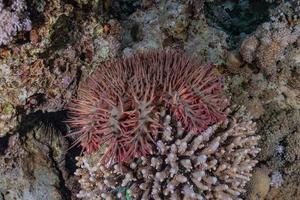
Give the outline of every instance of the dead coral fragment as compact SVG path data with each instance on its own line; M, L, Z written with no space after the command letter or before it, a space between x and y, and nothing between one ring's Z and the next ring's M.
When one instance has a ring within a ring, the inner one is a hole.
M180 122L175 120L168 115L164 116L164 132L160 134L156 143L156 149L151 155L134 160L131 164L123 165L118 164L111 166L104 165L99 162L91 163L88 156L80 157L77 164L79 168L75 174L80 178L81 190L77 197L89 199L114 199L118 198L123 199L128 194L134 199L229 199L238 199L239 195L245 191L243 188L250 178L252 169L257 162L254 158L260 149L256 147L259 136L255 135L256 126L244 112L240 111L232 115L231 119L225 122L211 126L201 135L188 131L184 130Z
M89 153L96 151L102 146L106 147L105 155L102 160L107 161L127 162L135 158L151 153L154 141L160 131L162 126L159 120L159 115L161 108L166 108L174 118L181 122L185 129L194 131L199 133L204 130L209 126L225 119L225 115L224 110L227 106L227 100L224 94L221 79L214 70L212 66L203 66L195 60L173 51L154 51L147 53L134 55L134 56L102 64L98 69L79 89L79 98L73 100L69 107L70 111L70 118L69 123L73 130L72 134L77 136L77 142Z

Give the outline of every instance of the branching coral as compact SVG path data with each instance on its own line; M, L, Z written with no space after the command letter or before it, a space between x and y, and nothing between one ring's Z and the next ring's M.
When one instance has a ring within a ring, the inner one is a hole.
M189 58L182 54L171 51L153 51L148 53L140 54L114 61L107 62L99 66L98 70L82 84L79 90L78 98L73 100L69 107L70 111L70 118L69 123L74 132L70 134L77 136L77 142L89 153L96 151L102 146L107 148L106 149L103 159L105 161L111 160L119 162L124 162L129 161L135 157L143 156L151 152L154 141L161 129L161 124L159 121L159 114L162 108L167 109L173 117L180 121L185 129L199 133L204 130L209 126L225 119L224 109L227 107L227 100L224 95L221 80L212 66L203 66L194 59Z
M163 132L159 134L156 143L156 148L150 156L137 158L129 164L125 165L116 164L112 166L91 161L88 155L78 158L78 169L75 174L80 178L81 190L77 197L92 199L122 199L128 196L134 199L221 199L238 199L239 195L244 192L243 188L250 178L252 169L257 162L254 158L259 151L257 147L257 141L260 137L255 135L256 126L242 109L237 112L230 114L230 118L223 123L219 123L209 127L201 134L196 134L183 128L181 122L173 118L169 115L161 116L163 123Z

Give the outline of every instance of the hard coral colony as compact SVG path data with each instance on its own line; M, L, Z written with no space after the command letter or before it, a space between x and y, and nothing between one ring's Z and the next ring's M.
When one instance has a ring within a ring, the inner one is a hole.
M152 199L159 200L163 199L186 200L195 200L214 199L223 200L242 199L237 196L246 191L243 188L250 178L252 169L257 162L254 158L260 150L256 146L259 137L254 135L255 131L255 125L244 112L241 110L230 114L231 118L222 123L218 123L210 127L200 134L195 134L191 131L185 131L180 122L172 119L171 115L161 114L164 119L163 124L163 132L158 138L156 148L152 154L135 160L129 164L122 165L117 163L111 166L99 162L96 160L94 164L88 156L78 158L78 168L75 174L80 178L81 189L77 197L91 200L104 199L108 200L115 199Z
M251 175L251 171L256 162L254 158L260 150L256 147L259 137L255 135L255 125L245 113L240 111L236 114L228 113L228 101L224 94L222 81L213 65L205 66L201 65L195 58L190 58L174 51L154 51L103 63L97 70L79 89L78 97L72 101L69 107L70 113L69 123L77 140L74 144L80 144L87 154L79 159L76 174L80 178L81 190L78 196L90 199L107 199L122 198L127 195L135 199L162 199L166 198L179 199L218 199L223 198L232 199L244 192L243 188ZM96 163L89 164L87 159L92 152L103 154Z

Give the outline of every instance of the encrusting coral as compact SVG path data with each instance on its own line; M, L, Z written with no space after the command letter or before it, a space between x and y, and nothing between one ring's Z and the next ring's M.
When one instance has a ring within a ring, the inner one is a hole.
M103 164L98 160L94 160L89 156L78 157L78 168L75 174L78 176L82 188L77 197L89 199L157 199L220 199L224 200L239 199L239 195L245 191L243 188L250 178L252 169L257 162L254 158L260 150L257 146L259 136L255 135L256 125L246 113L244 109L242 108L238 110L230 113L228 120L208 127L202 134L196 134L192 131L187 131L177 119L162 111L161 118L163 125L163 130L158 135L156 142L156 148L149 156L137 158L129 164L122 165L118 164L111 165Z
M226 119L226 115L223 110L229 105L224 93L222 85L222 81L212 66L204 66L198 63L196 59L191 59L181 54L174 51L151 51L153 52L143 53L129 57L107 62L99 66L98 70L91 76L80 86L79 91L78 98L74 99L69 106L70 114L69 124L73 130L71 134L77 137L75 144L80 143L83 148L88 154L97 151L101 147L106 147L103 162L115 161L120 162L130 162L133 158L147 155L151 152L161 126L159 115L161 108L167 109L172 117L181 122L184 128L190 131L199 132L203 131L209 126Z

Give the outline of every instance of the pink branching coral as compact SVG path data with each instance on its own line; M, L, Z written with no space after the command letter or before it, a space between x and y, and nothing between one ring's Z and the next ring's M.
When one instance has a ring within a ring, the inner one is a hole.
M127 162L135 158L151 153L156 138L162 131L162 123L160 117L161 110L165 110L177 120L181 122L184 128L196 132L201 132L211 125L224 120L226 117L224 110L228 105L227 100L223 93L222 81L214 70L213 66L204 66L198 63L196 59L189 58L179 53L172 51L153 51L148 53L138 54L130 57L104 63L97 70L79 89L78 98L73 100L69 107L70 113L70 118L69 123L73 131L70 135L75 135L77 138L76 144L80 144L87 153L91 153L98 150L101 147L105 148L103 159L105 161Z

